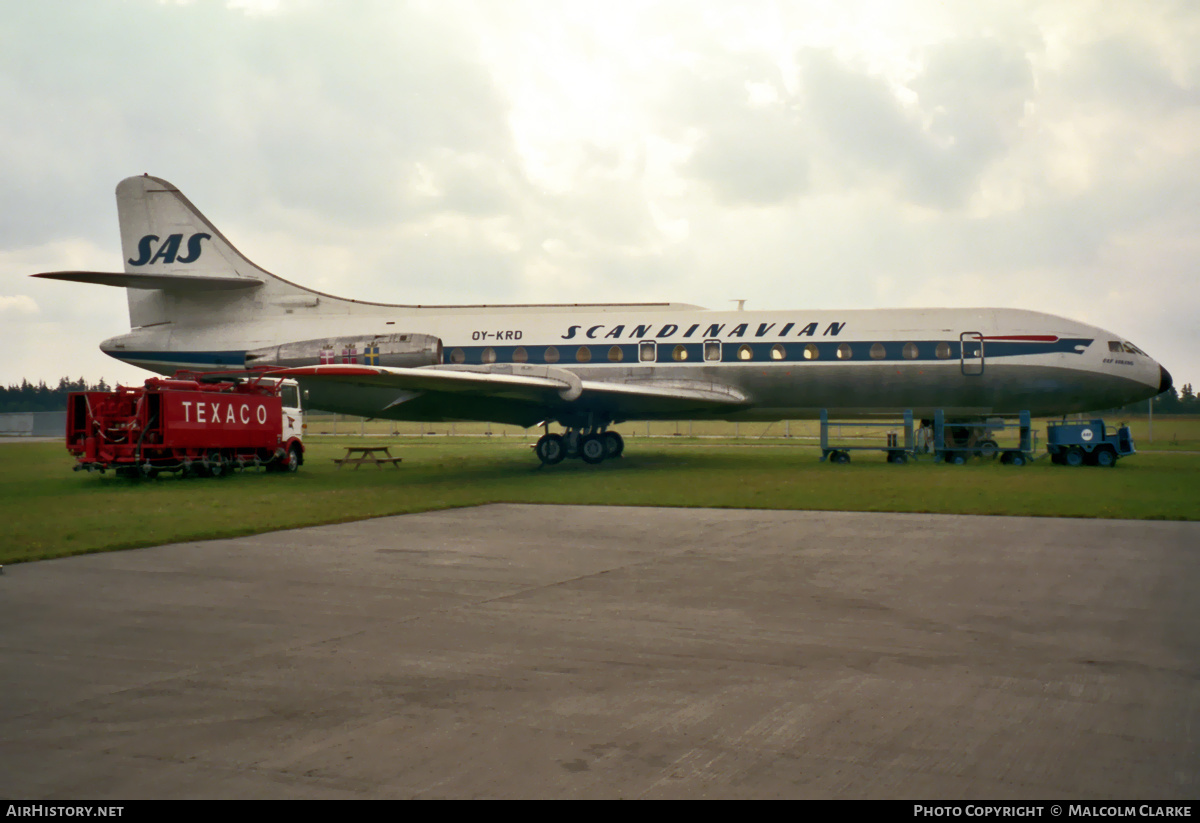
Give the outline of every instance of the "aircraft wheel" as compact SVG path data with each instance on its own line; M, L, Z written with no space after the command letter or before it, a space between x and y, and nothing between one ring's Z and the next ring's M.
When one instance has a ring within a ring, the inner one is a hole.
M546 465L552 465L561 462L566 456L566 449L563 436L556 434L545 434L537 441L535 452L542 463Z
M625 444L621 435L615 431L607 431L602 435L605 446L605 454L606 458L613 458L621 456L623 452Z
M1084 455L1081 449L1077 447L1072 447L1067 452L1064 459L1065 464L1072 467L1079 467L1083 465L1084 461Z
M1097 465L1103 467L1114 467L1117 461L1117 456L1110 448L1102 448L1095 453L1095 460Z
M219 451L213 450L208 453L205 461L210 476L215 477L219 477L225 474L226 470L226 462L223 456Z
M607 448L604 438L598 434L590 434L584 436L579 439L579 455L586 462L590 464L597 464L603 461L607 454Z
M301 454L298 446L292 445L288 450L286 461L283 465L283 469L289 473L297 472L301 462Z

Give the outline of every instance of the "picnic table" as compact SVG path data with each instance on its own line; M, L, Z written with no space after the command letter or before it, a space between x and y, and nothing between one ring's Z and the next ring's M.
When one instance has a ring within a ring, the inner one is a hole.
M357 469L364 464L373 464L380 468L387 463L397 467L403 458L391 456L389 446L347 446L345 457L332 459L340 467L351 463Z

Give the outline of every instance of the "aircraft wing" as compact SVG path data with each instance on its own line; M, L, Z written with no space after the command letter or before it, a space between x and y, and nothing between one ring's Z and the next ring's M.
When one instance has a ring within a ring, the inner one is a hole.
M413 401L417 397L447 409L446 418L473 419L469 409L475 404L504 402L524 410L516 416L530 426L558 410L581 407L610 414L614 419L659 418L695 413L709 415L724 410L732 411L749 403L747 397L736 389L707 381L671 380L625 382L583 380L568 370L548 366L509 364L490 366L456 366L452 365L403 368L360 365L315 365L271 371L270 377L291 377L308 386L330 388L337 386L395 390L395 400L380 407L380 416L385 416L388 408Z

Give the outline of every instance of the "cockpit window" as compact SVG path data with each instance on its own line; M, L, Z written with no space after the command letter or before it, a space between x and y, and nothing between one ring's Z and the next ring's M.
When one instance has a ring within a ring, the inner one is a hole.
M1139 349L1139 348L1128 342L1124 342L1124 348L1125 352L1138 355L1147 356L1144 352Z
M1123 348L1120 341L1108 341L1108 347L1110 352L1121 353L1123 352Z

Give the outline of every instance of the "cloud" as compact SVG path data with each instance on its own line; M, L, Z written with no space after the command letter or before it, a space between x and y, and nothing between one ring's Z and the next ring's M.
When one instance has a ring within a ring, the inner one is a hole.
M338 4L336 14L325 4L290 4L273 14L249 15L210 3L179 5L134 3L123 13L85 1L70 7L32 5L5 26L0 76L22 80L0 83L0 110L24 115L0 118L0 144L17 152L25 162L4 164L0 184L22 199L27 220L0 222L0 242L41 241L72 192L91 197L126 175L148 171L194 190L199 184L223 203L243 208L266 195L337 222L379 225L422 209L425 202L406 196L419 163L435 155L470 153L502 161L513 153L505 123L506 103L485 69L468 55L460 34L420 10L392 3ZM73 226L99 230L93 209L68 212Z
M11 315L34 315L38 313L39 309L36 302L31 298L25 295L16 295L12 296L0 295L0 316Z
M669 85L660 92L657 124L666 136L689 147L690 157L680 166L682 174L705 186L722 204L763 206L781 203L802 193L808 185L809 170L808 145L778 66L760 55L734 53L715 49L702 58L677 68Z
M978 192L985 170L1019 139L1024 110L1034 93L1033 73L1025 54L988 39L935 44L919 52L923 68L903 86L844 62L830 50L806 49L798 57L802 87L802 116L810 123L822 150L819 160L831 185L858 187L888 186L899 198L921 206L950 211L964 208Z
M671 299L725 308L730 298L749 297L751 307L865 307L895 305L1013 305L1102 320L1183 374L1200 374L1194 323L1186 318L1200 251L1190 239L1200 215L1200 11L1187 2L1094 7L1055 3L744 3L566 4L538 2L338 3L310 0L246 3L30 2L0 18L0 209L1 344L14 355L0 376L58 379L59 365L45 351L69 352L99 371L116 364L95 351L99 340L124 330L126 315L121 291L25 280L32 271L120 265L113 188L126 175L148 172L175 182L250 258L296 282L363 299L439 303Z

